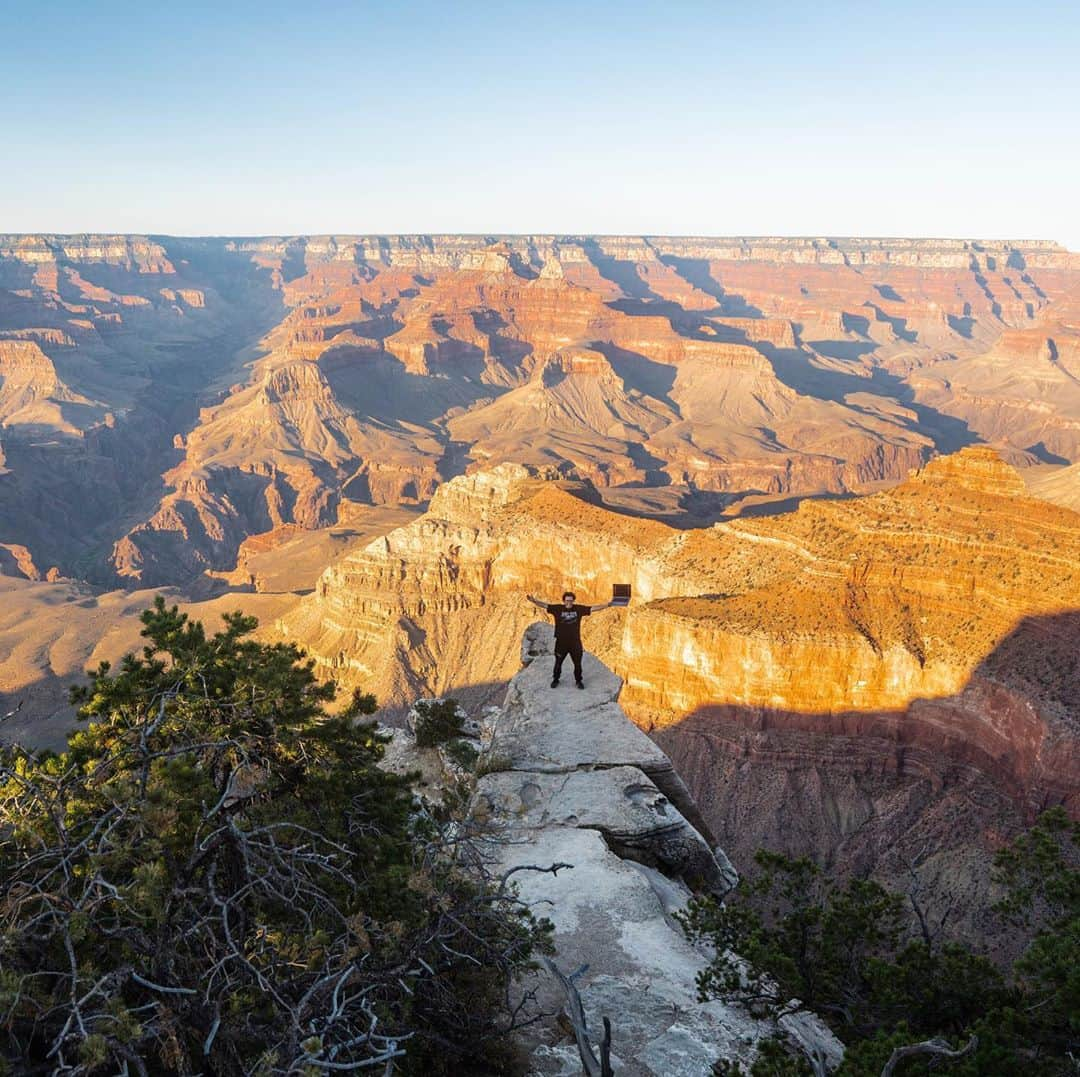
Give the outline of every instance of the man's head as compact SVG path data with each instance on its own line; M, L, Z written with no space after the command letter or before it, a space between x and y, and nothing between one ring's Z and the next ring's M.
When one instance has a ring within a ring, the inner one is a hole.
M564 605L568 607L572 606L576 599L575 593L571 591L564 592L562 597Z

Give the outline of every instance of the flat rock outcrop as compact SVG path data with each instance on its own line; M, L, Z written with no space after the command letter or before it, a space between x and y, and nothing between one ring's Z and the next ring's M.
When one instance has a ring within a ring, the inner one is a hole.
M689 899L691 887L725 893L737 880L729 863L688 820L662 788L678 788L675 799L696 814L667 757L626 718L617 702L621 681L591 655L585 659L585 690L549 688L550 628L536 624L525 633L523 656L529 663L512 679L502 711L494 717L490 745L480 760L484 770L473 796L473 812L493 827L493 845L502 870L524 868L513 875L522 900L554 924L555 962L567 976L574 972L590 1030L600 1030L605 1016L613 1022L613 1069L627 1077L702 1077L718 1059L746 1062L754 1057L756 1041L777 1031L775 1026L730 1005L697 1002L694 979L707 958L687 942L671 915ZM580 1073L577 1047L557 1026L546 1023L525 1033L532 1075L568 1077ZM805 1014L791 1023L790 1034L816 1047L835 1066L842 1048L821 1023ZM562 989L553 978L540 979L538 1002L553 1012L565 1005ZM563 864L556 874L527 869Z
M527 667L511 681L488 755L505 769L480 779L477 795L493 814L512 818L526 830L560 824L600 830L611 842L692 881L694 886L722 896L737 883L737 876L723 853L715 854L706 841L709 832L687 790L663 751L627 718L617 701L623 682L590 654L582 660L587 671L584 690L549 689L552 632L547 624L533 624L523 636L522 658Z

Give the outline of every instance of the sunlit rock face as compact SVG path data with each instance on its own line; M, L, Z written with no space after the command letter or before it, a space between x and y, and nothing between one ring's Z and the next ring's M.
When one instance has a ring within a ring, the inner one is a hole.
M990 449L974 448L933 461L888 492L855 499L804 502L797 512L684 531L614 513L594 503L595 489L541 479L525 468L509 464L444 484L427 514L338 562L280 626L338 679L374 687L381 698L437 693L491 700L517 665L511 641L535 615L524 592L555 600L567 585L589 604L606 600L611 582L631 582L636 599L628 609L603 611L584 621L584 641L626 681L619 702L663 745L687 780L711 827L748 864L757 844L782 844L856 871L885 864L898 873L923 845L937 850L940 891L953 887L974 910L989 892L989 856L996 842L1050 803L1080 808L1080 687L1075 656L1080 633L1080 514L1028 496L1018 473ZM949 865L963 865L962 886Z
M0 539L26 545L36 559L127 586L158 585L233 570L243 539L291 524L307 529L341 523L354 505L423 505L448 478L508 461L612 490L675 489L716 498L850 491L899 479L933 455L979 439L996 443L1014 463L1067 464L1080 459L1077 307L1080 269L1076 256L1053 244L918 240L434 235L373 237L335 236L197 240L127 236L0 236L0 421L6 469L0 505L14 524ZM95 527L80 526L72 501L91 513Z
M1080 589L1080 516L1025 496L1020 477L988 449L971 449L933 463L890 492L848 502L805 504L796 514L755 521L734 521L714 529L723 546L742 544L769 556L763 579L741 587L729 575L720 589L729 597L667 599L629 611L616 666L627 674L626 704L643 720L669 725L702 708L740 708L751 724L883 735L907 745L932 768L935 752L987 771L1034 810L1062 797L1075 798L1078 673L1068 651L1076 645L1076 610Z
M859 666L850 680L822 677L821 683L785 691L773 684L776 704L814 712L859 703L858 691L866 691L866 707L897 707L916 695L936 695L949 688L936 664L949 664L969 673L1024 615L1069 611L1077 592L1077 519L1074 513L1026 496L1020 476L990 449L974 448L932 462L904 483L884 493L852 500L804 502L797 512L758 519L734 519L693 538L712 551L723 593L715 597L656 603L630 614L627 635L648 633L648 628L634 629L633 618L668 615L747 638L761 633L795 648L819 641L826 647L856 639L883 669ZM742 683L738 662L726 674L731 684L726 702L768 703L769 699L752 686L754 671L748 666ZM955 622L960 607L972 614Z
M627 698L636 706L654 705L676 715L708 702L781 707L809 712L898 709L916 698L955 694L1022 617L1067 612L1078 588L1076 514L1028 496L1018 474L989 449L971 449L934 461L889 492L852 500L804 502L796 513L725 522L708 529L683 531L606 510L589 487L547 480L524 466L508 464L453 480L440 488L425 515L358 550L327 570L307 605L340 631L371 602L383 613L414 618L477 609L536 590L556 599L565 584L595 603L607 598L611 581L632 582L636 601L628 611L602 615L604 624L620 618L617 645L628 673ZM801 676L835 654L835 676Z
M316 588L281 625L286 634L303 640L314 658L343 683L367 683L388 701L461 690L498 691L517 664L517 638L536 613L523 597L531 590L555 601L566 587L576 590L583 601L599 602L609 596L612 579L632 580L639 594L649 597L669 592L668 570L653 544L680 543L680 534L660 523L619 516L572 495L566 484L543 480L521 465L506 464L444 483L423 516L339 560L322 575ZM596 496L588 487L572 487L587 496Z

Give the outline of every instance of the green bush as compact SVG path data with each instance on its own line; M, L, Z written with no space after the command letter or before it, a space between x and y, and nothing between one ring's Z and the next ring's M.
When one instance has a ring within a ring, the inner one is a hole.
M312 666L293 645L264 645L248 638L257 623L237 612L214 637L160 600L143 617L148 643L141 656L127 655L115 676L103 663L74 695L89 726L73 734L63 754L0 749L0 1072L71 1074L310 1074L351 1071L440 1074L491 1072L517 1017L508 1008L508 985L547 933L467 852L460 820L444 825L416 807L408 782L377 767L384 741L373 725L355 720L371 703L359 694L345 716L329 717L324 709L334 686L316 683Z
M414 731L417 745L421 747L434 747L462 735L464 717L456 700L449 698L441 700L423 700L415 704Z
M735 1001L777 1016L796 1008L817 1011L848 1046L838 1077L878 1077L895 1047L939 1037L958 1049L976 1036L978 1042L960 1059L921 1056L903 1060L897 1075L946 1073L959 1077L1020 1073L1038 1077L1070 1077L1076 1073L1073 1058L1080 1054L1080 827L1056 807L996 858L998 876L1010 894L998 910L1033 933L1033 941L1007 977L990 961L956 942L939 943L915 924L914 903L870 880L854 879L842 885L831 883L814 863L760 850L755 858L762 874L722 905L709 898L693 900L679 918L688 937L714 946L715 955L698 977L699 998ZM796 1073L799 1068L771 1048L751 1073Z
M447 756L460 767L465 770L472 770L479 758L479 752L472 743L462 738L448 742L446 749Z

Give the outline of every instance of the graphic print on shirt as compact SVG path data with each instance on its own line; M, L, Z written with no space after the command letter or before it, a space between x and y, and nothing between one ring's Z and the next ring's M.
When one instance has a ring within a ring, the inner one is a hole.
M562 604L549 604L546 611L555 618L555 641L560 649L574 649L581 646L580 629L581 619L591 613L591 607L584 605L576 604L568 608Z

